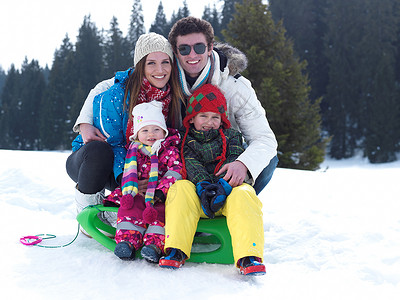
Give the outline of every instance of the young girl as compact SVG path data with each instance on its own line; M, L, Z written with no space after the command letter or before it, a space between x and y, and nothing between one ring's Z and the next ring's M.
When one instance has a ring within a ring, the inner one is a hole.
M133 119L133 133L130 137L131 143L127 153L122 180L122 194L119 201L121 206L118 211L117 228L115 239L117 243L114 253L123 260L135 260L135 252L143 246L141 253L146 260L157 263L164 252L164 245L165 235L164 231L165 217L165 208L164 204L169 187L177 180L181 179L181 163L178 145L180 141L178 132L174 129L167 129L162 112L162 106L160 102L154 102L138 104L132 111ZM146 195L141 194L138 189L138 183L139 179L149 179ZM116 197L116 191L111 196Z
M78 213L87 206L103 203L105 187L111 191L120 186L127 149L127 141L131 134L132 122L131 112L137 104L153 101L160 101L163 105L163 115L168 122L169 126L177 128L180 121L180 110L181 92L173 64L173 52L168 42L163 36L153 33L141 35L136 43L134 59L134 67L122 72L116 72L113 85L107 90L96 96L93 101L82 109L84 115L91 116L90 120L82 118L79 126L81 134L73 141L72 146L73 152L67 160L66 166L69 176L77 183L75 195L76 204ZM116 216L108 212L99 216L102 220L115 226ZM94 128L96 140L84 140L86 127ZM146 183L139 182L139 190L145 191ZM95 88L91 93L97 94ZM91 126L92 120L95 127ZM85 107L89 107L87 112Z

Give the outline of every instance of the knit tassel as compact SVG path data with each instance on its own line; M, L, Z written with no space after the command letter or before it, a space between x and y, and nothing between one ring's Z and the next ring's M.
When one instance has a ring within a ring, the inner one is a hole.
M216 158L220 160L216 167L214 171L214 174L218 172L218 171L222 165L226 160L226 150L227 148L226 137L223 132L222 128L219 128L219 130L222 140L223 148L222 146L222 151L221 155Z
M154 200L154 195L158 180L158 159L157 154L152 152L152 148L150 146L146 146L139 142L132 142L129 147L125 161L123 177L122 178L122 192L121 207L125 209L131 209L134 203L133 199L138 193L137 157L138 150L140 150L146 155L150 156L151 166L149 177L149 181L145 197L145 202L146 206L142 216L144 221L149 224L153 223L157 218L157 211L153 208Z
M185 134L182 140L180 152L181 159L182 163L182 167L181 171L182 179L187 179L187 174L185 161L183 153L184 146L188 135L189 128L187 126L185 133Z
M138 142L130 143L125 160L124 170L121 184L122 186L122 195L131 194L134 198L138 192L138 188L137 165L137 154L138 148L141 143Z
M158 177L158 158L156 154L152 153L150 159L151 157L151 168L149 176L149 181L145 197L145 201L146 207L144 211L143 212L143 219L146 223L150 224L157 220L157 212L153 207L154 201L154 197L155 189L157 185Z
M150 224L156 221L157 219L158 214L156 210L155 210L153 206L150 202L146 202L146 207L144 211L143 212L142 216L145 223Z

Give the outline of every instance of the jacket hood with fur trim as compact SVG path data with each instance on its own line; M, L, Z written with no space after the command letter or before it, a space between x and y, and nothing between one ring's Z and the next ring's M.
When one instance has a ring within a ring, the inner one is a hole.
M214 43L214 49L219 55L225 57L221 57L221 70L223 70L227 63L229 71L229 75L233 76L244 71L247 68L248 62L246 55L238 49L226 43Z

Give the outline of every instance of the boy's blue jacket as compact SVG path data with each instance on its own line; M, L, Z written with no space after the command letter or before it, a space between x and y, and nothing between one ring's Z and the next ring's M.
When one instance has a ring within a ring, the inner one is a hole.
M127 150L126 148L127 142L125 133L127 128L128 116L127 105L124 111L124 96L126 84L130 73L134 69L128 69L127 71L116 72L114 84L107 90L95 96L93 103L93 125L101 131L103 135L107 137L107 143L111 146L114 153L114 159L113 170L115 178L122 174ZM74 152L81 148L84 145L83 140L81 135L78 135L72 143L72 151ZM129 100L129 94L127 98Z

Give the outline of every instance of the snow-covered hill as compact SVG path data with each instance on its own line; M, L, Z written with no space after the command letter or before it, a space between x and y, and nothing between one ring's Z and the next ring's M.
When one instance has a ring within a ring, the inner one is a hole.
M57 238L41 243L49 245L61 245L69 242L76 236L78 226L75 220L74 187L65 170L65 161L70 152L33 152L0 150L0 227L2 233L0 243L0 293L3 299L141 299L316 299L400 299L400 188L398 183L400 176L400 162L378 165L371 165L361 158L342 161L327 160L319 171L314 172L285 169L277 169L268 187L259 195L263 202L265 242L264 257L267 269L267 276L244 279L232 265L215 265L188 263L179 271L166 270L142 261L124 262L94 240L79 234L75 242L67 247L52 249L21 245L19 241L20 236L43 233L56 234Z

